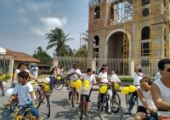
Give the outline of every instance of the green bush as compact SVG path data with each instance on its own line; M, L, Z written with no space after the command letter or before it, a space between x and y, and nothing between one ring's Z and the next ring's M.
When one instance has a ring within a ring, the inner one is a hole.
M127 83L133 83L133 78L131 77L122 77L124 76L120 77L119 78L123 84L124 82Z

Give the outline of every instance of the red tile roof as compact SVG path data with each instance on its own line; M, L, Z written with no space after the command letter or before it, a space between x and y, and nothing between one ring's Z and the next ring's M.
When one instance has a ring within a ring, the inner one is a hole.
M38 63L41 61L39 60L38 60L27 54L22 52L18 52L7 49L6 50L6 55L9 56L13 56L14 57L14 61L19 61L32 62Z

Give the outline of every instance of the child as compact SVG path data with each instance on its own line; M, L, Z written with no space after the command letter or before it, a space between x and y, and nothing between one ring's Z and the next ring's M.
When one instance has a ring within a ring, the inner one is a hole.
M137 114L136 112L135 120L142 120L146 117L145 116L148 112L150 113L157 110L157 109L152 99L151 93L150 90L151 84L154 82L151 80L152 79L146 76L144 76L140 81L140 86L137 87L138 103Z
M88 68L86 73L83 74L80 79L82 79L84 82L84 80L88 80L90 84L89 88L86 92L86 89L84 92L83 88L80 92L82 93L80 93L81 95L84 94L86 95L85 99L86 97L85 111L85 115L88 116L89 116L88 112L90 104L89 106L90 99L89 101L92 87L92 84L96 84L96 80L94 74L93 75L93 70L90 68ZM81 103L80 104L81 106ZM79 113L80 115L80 112Z
M13 93L7 102L5 103L4 104L5 107L9 105L14 98L15 100L16 95L18 95L19 99L19 107L21 107L27 104L28 100L28 99L32 100L33 105L35 105L34 103L34 99L33 88L31 84L31 83L28 82L29 77L29 73L25 71L22 71L18 73L18 82L19 82L14 89Z

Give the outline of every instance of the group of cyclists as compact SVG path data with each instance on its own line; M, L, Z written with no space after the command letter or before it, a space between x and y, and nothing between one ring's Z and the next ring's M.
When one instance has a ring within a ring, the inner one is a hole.
M145 115L154 115L152 119L155 120L170 120L170 77L170 59L168 58L164 58L166 59L161 59L158 63L158 67L159 71L155 76L155 80L152 80L149 76L145 76L142 72L141 67L138 65L135 66L135 70L134 74L133 83L137 88L137 90L131 94L129 103L129 107L127 112L124 113L126 114L132 114L131 112L133 108L134 103L133 102L134 96L137 96L138 98L138 102L137 111L135 116L135 120L145 120L143 119L147 116Z
M142 73L141 66L136 64L133 79L133 83L137 88L137 90L131 94L130 99L128 110L125 114L132 114L131 112L133 108L134 104L133 102L134 96L138 96L138 104L137 111L135 116L135 120L143 120L148 113L157 112L158 117L159 115L159 120L170 120L170 65L170 59L168 58L164 58L166 59L162 59L158 62L158 66L159 72L155 75L157 76L155 80L153 81L150 77L146 76ZM114 71L111 72L111 76L109 79L107 74L108 66L104 64L103 64L100 69L98 73L98 80L96 80L95 73L92 68L87 68L86 72L82 74L80 70L76 64L73 64L73 66L68 72L67 77L70 81L74 81L74 82L79 79L84 80L89 80L90 87L89 88L88 92L86 92L86 104L85 115L89 117L89 108L90 96L93 83L94 84L98 84L99 86L99 90L103 85L107 85L110 84L114 82L119 83L121 83L120 79L117 76L114 72ZM18 68L20 69L15 70L14 77L13 81L16 85L12 95L6 103L4 103L4 106L8 106L12 100L13 99L14 99L17 94L19 98L19 106L21 107L27 103L28 97L35 104L34 100L33 89L32 85L29 83L28 79L30 78L38 82L40 81L28 72L26 65L27 66L25 62L21 62ZM83 93L83 92L71 87L68 88L70 89L68 95L68 104L72 103L71 102L71 90L74 89L77 102L80 106L80 97ZM64 74L64 70L62 66L58 66L60 67L54 67L51 71L51 75L56 76L58 75L63 76ZM99 102L98 100L98 104L102 103L103 101L104 93L99 96L101 97ZM108 107L107 111L109 115L111 112L111 107ZM112 96L112 92L108 92L108 93L110 97ZM110 101L108 101L108 106L110 105Z

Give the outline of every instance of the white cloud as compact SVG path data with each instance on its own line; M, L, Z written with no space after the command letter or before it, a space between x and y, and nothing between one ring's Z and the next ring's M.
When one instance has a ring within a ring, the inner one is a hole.
M55 28L56 27L62 28L66 25L67 21L67 18L65 17L61 18L55 17L47 17L45 18L40 18L39 20L41 24L40 25L35 27L36 26L32 27L31 26L31 31L40 36L42 36L46 34L44 33L48 33L50 30Z
M38 3L34 2L28 2L27 4L27 8L31 10L36 11L43 9L50 9L52 6L52 2L36 2Z

